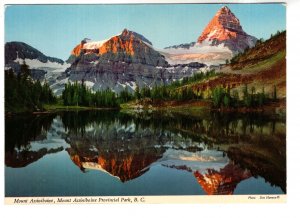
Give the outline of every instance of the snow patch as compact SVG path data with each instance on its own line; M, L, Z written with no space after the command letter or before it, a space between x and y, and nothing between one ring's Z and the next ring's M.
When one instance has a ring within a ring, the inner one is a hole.
M96 49L100 48L103 44L109 40L110 39L104 39L106 40L96 41L92 41L88 42L83 45L83 49L90 49L88 50Z
M129 86L132 90L135 90L137 86L135 82L131 81L129 82L124 83L127 85L125 86Z
M126 85L119 82L116 83L124 88L126 88Z
M216 46L212 46L210 41L206 40L205 40L200 44L201 43L197 43L189 48L170 48L161 50L161 52L171 54L204 54L214 52L225 52L232 53L232 51L227 47L225 47L223 43L220 44Z
M207 169L211 169L220 170L220 169L225 167L229 162L229 161L228 157L224 156L223 157L223 152L214 150L206 150L195 152L191 152L183 150L177 150L169 148L166 151L161 159L155 163L153 164L159 164L167 166L186 166L192 170L193 171L198 171L202 173L207 171Z
M57 62L52 62L48 60L48 61L44 63L37 59L24 59L18 58L13 61L19 64L23 64L24 60L27 65L28 65L30 69L38 69L48 71L46 70L53 72L64 72L67 68L71 66L71 65L66 63L62 64L61 64Z
M93 82L89 81L85 81L84 84L89 88L94 88L92 87L96 84Z

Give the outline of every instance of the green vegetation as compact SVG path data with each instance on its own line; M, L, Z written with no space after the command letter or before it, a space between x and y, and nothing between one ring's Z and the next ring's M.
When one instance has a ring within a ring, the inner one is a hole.
M147 87L143 87L141 90L138 86L136 89L134 95L130 95L130 96L129 100L146 98L150 98L153 100L179 100L177 101L191 100L202 99L202 97L201 93L196 90L193 89L191 85L194 83L196 83L215 76L217 75L214 70L210 71L206 72L208 73L202 73L204 72L197 73L190 77L184 77L181 81L179 80L175 81L168 85L155 86L151 89ZM221 76L221 73L217 74Z
M97 91L96 93L92 93L92 91L85 86L84 81L82 81L80 85L76 82L73 84L69 83L65 85L65 88L62 94L63 104L66 106L77 106L98 107L118 107L119 105L115 93L108 89L103 91Z
M118 97L118 102L121 103L125 103L134 99L134 96L129 92L127 87L122 91L121 91Z
M148 87L142 87L144 88L137 87L133 94L126 88L118 94L116 94L112 91L108 89L103 91L98 91L94 93L89 89L85 85L83 80L80 84L76 82L73 84L69 83L65 85L65 88L62 94L63 106L73 106L80 107L78 106L93 107L102 107L117 108L122 104L134 100L139 100L145 98L150 98L153 100L176 100L180 101L187 100L200 99L202 98L201 94L197 94L190 85L196 82L198 82L211 77L216 76L215 71L210 71L206 73L199 73L195 74L191 77L186 77L181 80L183 81L176 81L168 85L156 86L151 89ZM49 105L48 108L52 108Z
M241 99L240 99L237 91L235 91L231 92L229 88L225 89L221 87L216 87L212 92L212 100L214 108L231 108L244 107L249 108L260 107L264 105L269 102L273 102L277 100L276 90L276 86L274 86L274 90L271 98L267 95L266 95L263 87L261 92L256 92L255 88L253 87L252 86L251 91L249 94L247 83L243 89L243 95Z
M5 112L25 112L43 110L43 104L50 104L55 103L57 99L56 99L47 83L42 84L38 81L34 82L31 78L31 73L28 65L24 62L21 66L20 72L17 76L12 69L5 71Z
M249 93L247 85L243 88L242 98L240 98L237 90L232 91L228 88L218 86L212 90L209 90L203 97L203 91L195 86L200 82L210 78L222 75L221 73L216 74L213 70L206 73L201 72L195 74L191 77L185 77L180 81L178 80L168 85L155 86L151 89L148 87L137 87L133 94L126 88L118 94L108 89L101 91L94 92L85 85L83 80L79 83L67 83L61 97L56 98L47 83L43 85L38 81L34 82L30 76L30 71L25 61L21 67L21 72L17 75L11 70L6 71L5 80L5 103L6 111L14 112L18 112L46 110L85 109L92 108L119 108L121 104L125 104L130 101L143 99L147 98L153 100L162 101L179 101L200 100L204 99L212 102L214 108L234 108L243 107L250 108L262 106L268 102L277 100L277 90L275 85L271 99L265 93L263 88L261 92L257 92L253 87Z
M180 81L176 81L168 85L154 86L151 90L148 86L143 88L137 87L133 94L126 88L118 94L115 93L108 89L104 91L98 91L94 93L84 85L84 81L79 85L76 81L73 85L69 83L65 85L65 89L62 96L63 106L71 106L76 108L87 107L97 107L118 108L122 103L122 108L130 108L126 103L134 100L149 99L153 101L169 101L167 100L176 101L203 100L202 91L199 89L192 86L208 78L209 78L221 75L221 73L217 74L213 70L206 73L199 73L195 74L191 77L184 78ZM235 108L244 107L249 108L260 107L268 102L273 101L277 98L276 87L274 87L274 93L270 99L265 93L263 88L261 92L257 92L253 86L249 93L247 85L246 84L240 98L237 90L232 91L228 88L224 88L219 86L210 91L211 94L206 95L205 100L212 101L214 108Z

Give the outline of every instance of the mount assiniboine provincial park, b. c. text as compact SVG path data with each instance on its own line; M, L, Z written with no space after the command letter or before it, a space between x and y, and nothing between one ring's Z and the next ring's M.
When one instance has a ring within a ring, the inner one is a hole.
M286 30L285 5L277 3L267 4L160 4L66 5L8 5L5 11L5 198L14 203L121 203L146 202L152 197L167 196L178 203L187 196L205 201L212 195L217 195L221 198L251 196L268 196L264 199L277 199L286 197Z

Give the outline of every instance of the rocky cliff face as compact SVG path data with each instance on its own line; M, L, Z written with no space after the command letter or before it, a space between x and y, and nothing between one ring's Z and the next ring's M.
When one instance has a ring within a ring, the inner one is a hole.
M71 66L60 78L61 80L74 82L84 80L88 86L94 90L104 90L108 88L112 89L117 92L121 91L127 87L129 91L134 91L137 86L142 87L146 86L151 87L158 85L167 84L184 77L189 76L206 65L201 64L191 66L187 65L182 65L173 66L169 65L164 56L153 48L151 42L143 36L135 32L124 29L121 34L114 36L107 40L95 42L85 39L72 50L70 58L68 60ZM55 88L62 88L60 83Z
M168 65L163 56L158 52L152 48L152 43L147 39L143 36L135 32L124 29L121 34L111 37L110 39L97 42L93 42L85 39L81 41L81 43L74 48L71 53L72 56L79 57L82 55L94 54L98 57L104 60L108 60L114 62L118 61L128 63L143 64L153 66L159 66L164 67Z
M226 5L220 9L205 28L202 33L199 37L197 42L201 44L205 43L205 42L213 46L216 46L222 44L230 49L234 53L238 53L244 51L246 48L254 46L257 40L256 38L247 34L243 29L238 18L237 18Z
M142 87L152 87L156 85L168 84L176 80L190 76L195 72L207 65L196 63L172 66L168 63L163 55L152 47L152 43L142 35L135 32L125 29L118 35L114 36L109 39L100 41L92 41L86 38L81 41L71 52L69 59L65 62L59 59L46 56L36 49L22 42L10 42L5 44L5 69L13 68L14 72L19 73L21 64L26 63L31 70L33 79L42 81L46 80L56 95L60 95L62 92L66 83L84 80L86 85L94 91L100 90L111 89L118 93L126 88L130 91L133 92L137 86Z

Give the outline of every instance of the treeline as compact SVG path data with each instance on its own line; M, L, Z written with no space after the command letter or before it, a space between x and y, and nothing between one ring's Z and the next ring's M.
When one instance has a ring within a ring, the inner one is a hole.
M237 90L232 91L228 88L217 87L213 89L211 99L212 97L213 107L216 108L223 108L221 107L230 108L245 107L247 108L260 107L269 102L273 101L273 102L277 101L277 89L275 85L274 88L273 92L271 96L265 94L264 88L263 87L261 92L256 92L255 88L253 87L252 87L250 92L249 92L247 84L243 89L243 95L241 99L239 98L239 94Z
M286 30L279 31L279 29L275 34L271 34L269 39L268 40L275 38L280 35L282 34L286 34Z
M94 93L88 88L85 85L83 79L80 83L76 82L72 84L70 83L66 84L62 96L63 101L64 105L69 106L77 106L100 107L119 107L120 104L125 103L132 100L138 100L143 98L147 98L165 100L185 100L200 99L201 95L196 94L188 84L194 83L216 75L215 71L211 70L204 74L203 72L195 74L191 77L185 77L180 81L176 81L168 85L155 86L151 89L148 87L139 88L138 85L133 93L129 91L127 86L123 91L117 94L109 89L102 91L98 91Z
M131 100L139 100L145 98L150 98L153 100L180 100L178 101L185 100L199 99L202 97L197 95L196 95L190 86L182 87L176 89L172 88L169 88L171 87L166 85L163 85L159 86L155 86L151 89L148 87L143 87L141 90L138 86L133 94L129 92L127 88L119 94L122 100L121 103L123 103L127 102Z
M134 95L132 95L131 99L151 98L152 100L156 99L165 100L179 100L177 101L189 100L202 99L202 95L199 91L199 93L190 86L192 83L199 82L205 79L216 76L218 74L213 70L212 70L205 73L201 72L197 73L190 77L185 77L181 80L177 80L168 85L155 86L151 89L147 87L143 87L141 90L138 86L136 89ZM222 73L218 73L219 76Z
M76 82L72 85L71 83L65 84L65 88L62 94L62 96L63 102L65 106L77 106L98 107L117 107L119 106L119 102L115 93L112 91L108 89L103 91L98 91L94 93L88 88L85 86L83 79L80 84Z
M31 77L31 72L28 66L24 61L20 68L20 72L16 75L12 69L6 70L5 73L5 111L10 112L21 112L43 110L43 104L55 103L57 100L52 91L47 83L41 84L40 81L33 81Z
M192 84L217 75L213 70L203 74L203 72L195 74L191 77L186 77L181 80L178 80L168 85L155 86L151 89L148 87L141 88L137 87L133 93L129 91L127 87L118 94L108 89L94 92L85 85L83 79L80 84L79 82L65 84L65 88L62 94L61 99L65 106L76 106L97 107L118 108L123 103L133 100L139 100L145 98L150 98L153 100L173 100L180 101L205 99L212 100L214 108L227 107L258 107L263 105L270 101L277 101L277 91L275 86L271 97L265 94L264 89L257 93L253 86L249 92L247 84L242 91L242 98L239 98L239 94L237 90L233 91L227 88L217 87L205 94L201 90L193 88ZM35 111L43 109L43 104L53 104L58 101L47 83L42 85L39 81L34 82L31 77L31 73L29 68L25 62L21 66L20 73L16 75L12 69L5 71L5 105L6 111L16 112L27 111Z
M151 89L147 88L143 88L140 93L136 90L135 95L136 99L145 98L150 98L153 100L176 100L180 101L187 100L200 99L202 95L197 95L193 90L191 86L179 87L181 88L173 89L169 89L171 88L165 85L161 85L163 86L156 86Z

